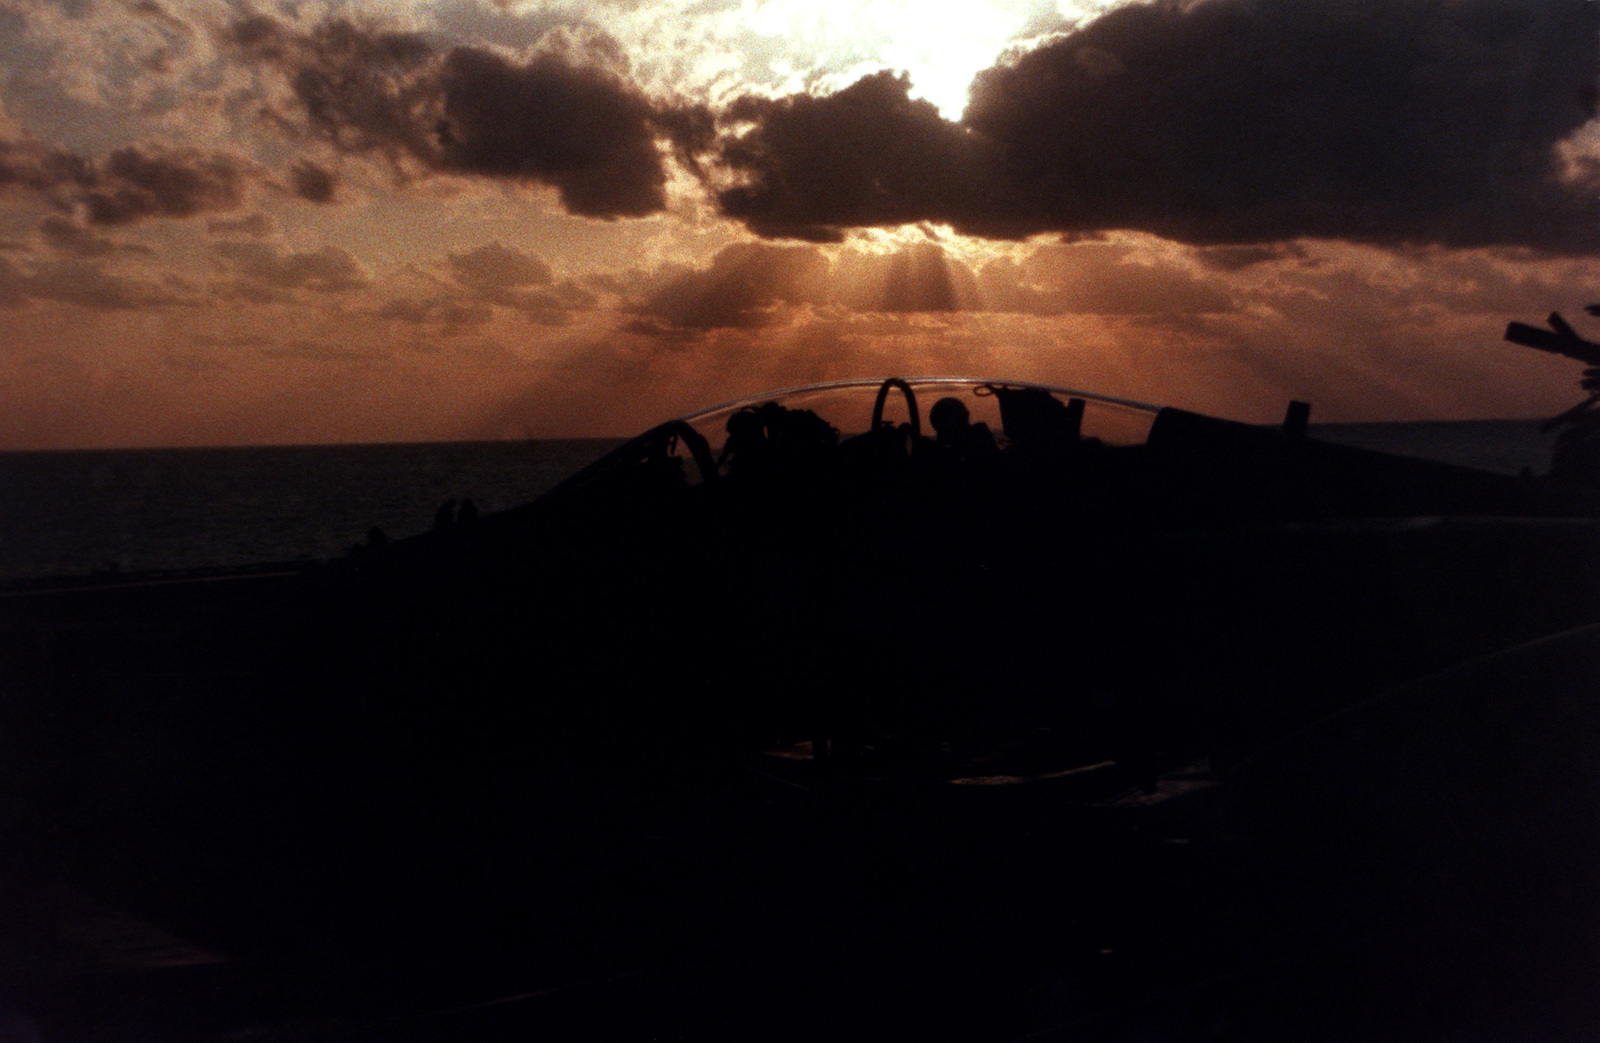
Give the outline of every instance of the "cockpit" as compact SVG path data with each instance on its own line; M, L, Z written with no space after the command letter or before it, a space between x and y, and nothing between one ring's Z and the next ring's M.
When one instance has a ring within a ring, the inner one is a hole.
M728 479L738 482L782 476L792 478L869 462L883 467L915 460L975 463L991 452L1021 458L1053 456L1080 445L1137 446L1146 442L1159 411L1154 405L1038 384L935 378L840 381L730 401L650 429L573 478L562 489L572 490L626 471L668 482L696 485Z

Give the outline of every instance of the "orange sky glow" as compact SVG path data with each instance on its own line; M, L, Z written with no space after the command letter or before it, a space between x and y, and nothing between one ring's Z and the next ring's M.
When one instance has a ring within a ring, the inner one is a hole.
M0 0L0 449L349 442L620 435L724 399L818 380L938 374L1046 382L1257 421L1277 421L1290 398L1312 401L1316 420L1550 416L1576 401L1580 364L1503 343L1504 324L1560 310L1583 329L1583 306L1599 301L1600 130L1594 118L1600 17L1589 0L1395 0L1381 10L1355 2L984 2L946 20L896 0L859 3L450 0L390 5L230 0Z

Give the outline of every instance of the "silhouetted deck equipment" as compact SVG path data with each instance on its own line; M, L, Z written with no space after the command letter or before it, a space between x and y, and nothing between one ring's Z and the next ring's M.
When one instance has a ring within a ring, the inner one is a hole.
M227 958L227 1003L205 1025L125 996L118 1009L204 1039L239 1033L243 1022L358 1027L374 1038L459 1038L464 1032L754 1038L1184 1039L1223 1021L1255 1039L1297 1034L1576 1038L1596 1020L1600 890L1591 873L1600 825L1596 632L1600 619L1600 508L1594 487L1540 475L1508 476L1332 445L1309 436L1300 404L1275 428L1060 389L949 378L829 384L724 405L649 430L534 503L379 544L305 572L19 592L0 599L4 829L48 850L50 871ZM70 1025L60 976L37 968L14 1002ZM1593 362L1560 327L1520 341ZM299 988L272 994L261 976L288 975Z

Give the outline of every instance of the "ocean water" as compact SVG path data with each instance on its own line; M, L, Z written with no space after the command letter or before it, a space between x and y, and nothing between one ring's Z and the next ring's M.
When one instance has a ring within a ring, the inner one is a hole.
M375 526L397 539L429 529L440 503L469 496L482 514L528 502L619 443L605 440L540 440L536 441L300 447L0 453L0 582L66 576L243 566L260 563L325 560L342 556ZM1470 422L1312 425L1312 436L1352 445L1422 456L1514 474L1526 467L1537 473L1547 468L1551 437L1538 431L1539 421L1474 421Z
M1416 456L1515 476L1525 469L1537 475L1547 472L1556 434L1540 430L1544 421L1538 419L1404 422L1310 425L1309 434L1322 440L1390 453Z
M481 514L529 502L619 443L614 440L540 440L536 441L296 447L0 453L0 581L52 576L240 566L266 562L325 560L343 555L375 526L394 539L428 530L441 503L470 497Z

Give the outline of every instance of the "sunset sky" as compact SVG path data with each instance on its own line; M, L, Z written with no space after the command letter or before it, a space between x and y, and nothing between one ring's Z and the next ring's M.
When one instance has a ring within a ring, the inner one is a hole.
M614 435L741 394L831 378L944 374L1049 382L1264 422L1279 419L1289 398L1311 400L1314 421L1550 415L1577 401L1580 364L1502 342L1504 324L1561 311L1592 336L1600 325L1581 311L1600 296L1600 124L1595 123L1600 16L1591 0L967 0L394 0L382 3L198 0L0 0L0 449Z

